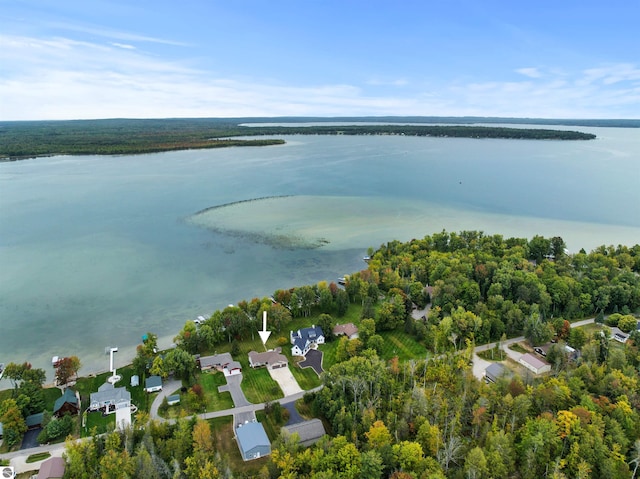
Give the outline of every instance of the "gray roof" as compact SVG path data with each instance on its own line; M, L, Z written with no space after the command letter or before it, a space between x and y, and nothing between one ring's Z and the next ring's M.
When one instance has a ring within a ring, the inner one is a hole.
M98 403L102 404L108 401L109 403L114 404L121 401L131 401L131 395L128 390L124 387L115 388L114 386L108 383L106 383L99 388L98 392L90 394L90 400L91 404ZM104 387L107 385L111 387Z
M283 362L288 363L287 357L281 353L281 348L279 347L272 350L265 352L259 352L253 351L249 352L248 356L252 364L259 364L270 365Z
M220 366L221 367L232 362L233 359L230 353L223 353L215 355L200 357L199 361L200 361L201 368Z
M237 369L241 369L242 367L240 362L236 361L232 361L225 367L229 370Z
M162 378L159 376L149 376L145 381L145 388L150 388L161 387L162 385Z
M499 363L492 363L486 368L485 372L486 376L492 380L495 380L499 378L504 377L510 378L512 375L510 371L503 365Z
M322 420L317 419L310 420L291 425L286 426L282 429L288 434L298 433L300 440L300 444L304 446L309 446L326 434Z
M0 438L3 434L3 425L1 421L0 424Z
M251 422L242 425L236 429L236 433L243 457L246 457L246 453L247 453L256 448L264 447L268 447L270 451L271 444L261 423L257 422Z

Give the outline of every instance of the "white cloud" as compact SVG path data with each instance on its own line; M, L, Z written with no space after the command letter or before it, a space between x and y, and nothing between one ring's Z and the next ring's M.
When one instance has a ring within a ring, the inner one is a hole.
M532 67L528 68L521 68L516 70L516 72L522 75L532 78L538 78L542 77L542 73L536 68L530 68Z
M640 110L640 71L636 65L626 64L600 66L574 73L549 69L543 77L527 76L520 81L502 81L498 78L487 82L466 82L444 79L442 85L429 84L420 89L401 80L370 82L362 85L324 84L321 80L314 84L296 85L259 78L222 78L212 72L195 68L192 60L170 61L138 50L128 43L114 42L110 44L85 42L63 38L39 39L0 35L0 64L4 65L0 78L0 120L136 117L191 117L270 116L451 115L595 118L637 118Z
M110 45L120 48L125 49L135 49L137 48L132 45L115 42L110 42Z

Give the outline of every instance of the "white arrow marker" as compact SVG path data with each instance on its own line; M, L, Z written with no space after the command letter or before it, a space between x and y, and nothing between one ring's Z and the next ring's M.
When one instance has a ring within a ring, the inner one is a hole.
M269 337L270 337L271 331L267 331L267 313L265 310L263 313L263 330L258 332L262 341L266 349L266 343Z

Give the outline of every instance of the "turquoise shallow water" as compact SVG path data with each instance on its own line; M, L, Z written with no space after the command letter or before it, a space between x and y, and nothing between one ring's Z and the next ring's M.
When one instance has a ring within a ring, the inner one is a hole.
M55 157L0 164L0 362L29 361L48 370L51 356L77 354L84 364L83 373L108 368L107 345L121 348L116 360L124 363L146 330L154 331L167 346L184 321L251 297L269 295L276 289L334 279L365 266L361 259L367 248L395 238L405 240L443 230L482 229L486 232L529 237L537 232L565 237L571 250L603 244L640 243L640 131L620 129L581 129L599 135L593 142L564 142L382 137L286 136L287 145L273 147L181 152L119 157ZM213 218L213 225L197 225L188 220L195 213L212 206L278 195L293 196L282 203L252 202ZM309 249L284 248L256 239L266 232L301 235L328 240L321 247Z

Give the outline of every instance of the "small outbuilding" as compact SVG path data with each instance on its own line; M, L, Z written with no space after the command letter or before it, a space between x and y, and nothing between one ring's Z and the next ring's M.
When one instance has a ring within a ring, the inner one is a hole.
M131 387L135 387L139 386L140 382L139 381L139 376L137 375L133 375L132 377L131 375L130 383Z
M69 388L67 388L62 396L57 399L54 404L53 413L54 417L62 417L65 413L69 413L75 415L79 414L79 401L76 392Z
M145 392L149 393L161 391L162 389L162 378L159 376L151 376L145 380Z
M529 353L525 353L520 357L519 362L521 364L531 371L535 374L540 374L548 372L551 370L551 365L545 361L544 361Z
M167 404L170 406L174 405L179 404L181 399L179 394L174 394L176 395L171 395L167 397Z
M39 479L59 479L64 477L66 465L65 461L60 457L50 457L41 464L40 469L36 478Z
M243 459L246 461L263 457L271 453L271 444L261 423L254 421L240 425L236 430L236 436Z
M33 414L32 414L26 417L25 420L26 425L29 430L36 429L41 427L44 419L44 412Z

